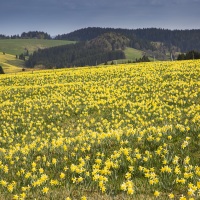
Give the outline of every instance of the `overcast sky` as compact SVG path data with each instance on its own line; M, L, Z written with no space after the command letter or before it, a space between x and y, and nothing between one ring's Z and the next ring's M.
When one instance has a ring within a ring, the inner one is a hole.
M158 28L179 29L200 29L200 0L1 0L0 5L0 34L12 35L30 31L44 31L48 33L52 36L59 34L67 33L81 28L92 27L102 27L125 28L133 29L154 27Z

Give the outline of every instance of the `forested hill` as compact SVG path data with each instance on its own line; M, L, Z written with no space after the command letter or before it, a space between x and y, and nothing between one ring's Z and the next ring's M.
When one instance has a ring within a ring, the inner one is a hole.
M200 29L192 30L175 30L161 29L153 28L135 29L135 30L116 28L118 29L110 28L88 27L90 28L85 28L66 34L56 36L56 39L72 40L79 41L86 41L95 38L104 33L111 32L119 33L125 36L130 39L131 43L130 46L139 49L154 49L150 42L160 42L164 43L165 46L169 47L174 46L180 49L180 51L184 52L192 50L196 50L200 51Z
M40 65L44 68L58 68L78 66L93 65L104 63L111 60L124 59L125 55L123 51L129 43L129 39L119 34L113 33L107 33L98 37L86 42L81 42L74 44L59 46L46 49L42 49L38 51L33 53L26 62L26 66L31 68Z
M93 27L88 27L90 28L86 28L80 29L70 33L56 36L55 39L63 40L80 41L86 41L91 40L98 37L99 36L106 33L110 33L111 32L120 34L126 37L130 40L129 47L130 47L143 50L155 50L154 46L151 43L151 42L143 38L143 39L138 38L133 32L133 30L125 29L104 28L100 28L96 27L92 28Z

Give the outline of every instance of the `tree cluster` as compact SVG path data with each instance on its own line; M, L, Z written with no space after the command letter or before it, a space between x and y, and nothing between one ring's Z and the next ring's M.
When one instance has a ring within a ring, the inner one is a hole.
M18 58L21 60L24 60L25 62L25 56L22 52L22 54L20 54ZM17 59L17 56L16 57Z
M149 56L144 55L144 56L138 59L136 59L136 62L150 62L149 58L147 57Z
M130 40L126 37L125 36L118 33L110 32L108 33L106 33L99 36L98 37L91 40L86 43L86 46L89 48L94 47L92 46L99 47L100 49L109 50L107 51L124 50L128 45L129 47Z
M1 34L0 35L0 39L9 39L11 37Z
M190 51L185 54L183 54L183 53L178 55L177 60L189 60L196 59L200 59L200 52L192 50L193 51Z
M115 37L116 41L112 41L112 37L108 40L108 35L102 36L102 38L96 38L96 40L92 40L87 42L81 42L74 44L59 46L46 49L41 49L29 56L29 58L26 62L26 66L31 68L38 65L42 65L46 68L58 68L78 66L86 66L86 65L90 66L100 64L110 60L123 59L125 58L125 53L120 49L125 48L125 44L126 38L120 38L121 36L117 36L110 33L109 35Z
M156 50L156 47L151 43L154 42L162 42L167 48L171 50L172 47L176 47L180 49L180 51L184 52L189 51L193 49L200 51L200 29L194 30L173 30L153 28L135 29L136 30L124 29L105 28L93 27L95 28L88 27L90 28L85 28L78 30L75 31L68 34L59 35L54 39L60 39L80 41L85 41L90 40L108 32L112 32L119 33L127 37L130 41L130 47L143 50Z
M122 35L127 38L129 39L129 44L128 46L133 48L145 50L149 49L154 50L154 46L152 45L150 41L148 41L145 39L141 39L137 37L136 36L133 31L135 30L123 29L117 28L119 29L110 28L88 27L90 28L85 28L66 34L56 36L55 39L65 40L80 41L86 41L91 40L100 36L106 33L114 33Z
M185 52L190 51L193 49L198 50L200 50L200 29L194 30L196 29L190 30L171 30L163 29L151 28L148 28L144 29L136 29L134 32L134 34L138 37L142 39L145 39L149 41L158 42L158 41L164 43L169 49L173 46L177 47L179 48L181 52Z
M28 32L24 32L20 35L14 35L8 36L1 34L0 35L0 39L52 39L50 35L47 33L40 31L30 31Z
M12 35L11 34L10 39L20 39L22 37L19 35Z
M51 36L48 34L44 32L38 31L30 31L28 32L24 32L21 34L21 38L25 39L23 38L28 39L32 38L39 39L51 39Z

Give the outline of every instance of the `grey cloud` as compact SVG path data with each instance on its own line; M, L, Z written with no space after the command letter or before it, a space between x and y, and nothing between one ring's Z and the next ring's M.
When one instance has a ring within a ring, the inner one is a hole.
M200 9L200 0L2 0L0 7L0 34L5 32L15 34L17 30L19 33L31 28L32 30L43 29L53 35L72 31L75 29L91 26L114 27L130 28L145 27L176 28L200 28L198 20L200 17L199 7Z

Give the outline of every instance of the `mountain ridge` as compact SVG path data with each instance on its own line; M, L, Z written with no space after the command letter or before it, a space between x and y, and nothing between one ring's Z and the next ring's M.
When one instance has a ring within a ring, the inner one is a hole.
M146 49L156 50L155 49L151 42L160 42L164 45L170 50L174 47L175 47L179 48L181 52L187 52L185 51L195 50L200 51L200 29L170 30L171 29L153 28L134 29L112 28L90 27L86 27L88 28L82 28L66 34L58 35L55 38L55 39L83 41L91 40L91 39L95 38L104 33L110 32L114 32L119 33L125 36L131 40L132 44L130 44L130 47L143 50Z

